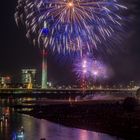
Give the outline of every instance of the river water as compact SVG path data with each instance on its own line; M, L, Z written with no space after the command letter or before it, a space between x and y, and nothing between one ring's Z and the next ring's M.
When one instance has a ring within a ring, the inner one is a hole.
M41 140L39 139L44 138L47 140L124 140L122 139L117 137L111 136L107 134L98 133L96 132L79 129L66 127L59 124L57 124L50 122L46 120L41 119L37 119L33 117L27 115L21 114L16 113L13 109L6 107L8 108L0 108L0 112L3 112L8 114L8 119L4 119L3 121L0 121L0 140ZM23 125L24 131L23 137L16 138L15 136Z

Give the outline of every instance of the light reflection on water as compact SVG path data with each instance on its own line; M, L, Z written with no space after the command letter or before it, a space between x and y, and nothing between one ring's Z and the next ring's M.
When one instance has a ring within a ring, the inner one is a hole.
M73 128L69 128L53 123L49 122L45 120L39 120L32 117L26 116L27 115L22 115L22 123L24 127L25 131L25 140L27 139L34 140L40 140L40 138L46 138L48 140L117 140L117 138L104 134L94 132L78 129Z
M106 134L98 133L84 130L80 129L71 128L65 127L61 125L57 124L41 119L42 120L34 118L27 115L24 115L18 114L8 108L7 108L3 110L5 110L9 112L9 116L8 120L1 121L0 124L0 140L39 140L42 138L46 138L46 140L123 140L116 137L110 136ZM16 139L12 139L14 133L15 134L21 126L25 127L24 128L24 137L22 138Z

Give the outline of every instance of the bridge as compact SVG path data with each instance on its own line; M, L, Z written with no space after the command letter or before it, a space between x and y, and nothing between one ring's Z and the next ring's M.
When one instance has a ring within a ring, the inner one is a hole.
M27 89L13 88L9 89L11 88L7 89L0 89L0 98L21 98L25 97L38 98L45 98L43 97L50 98L58 98L56 99L62 98L66 98L80 96L84 96L93 94L94 96L95 94L102 95L112 95L117 97L120 96L126 97L129 96L135 97L140 96L140 93L138 88L126 89L111 89L109 88L105 89L101 88L87 89L84 90L80 88L66 89L33 89Z

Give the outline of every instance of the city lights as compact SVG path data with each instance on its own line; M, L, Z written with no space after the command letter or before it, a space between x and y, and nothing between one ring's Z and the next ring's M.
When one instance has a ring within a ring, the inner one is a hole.
M3 0L1 8L1 20L0 68L0 140L126 140L124 139L140 140L140 61L140 0L13 0L5 1Z

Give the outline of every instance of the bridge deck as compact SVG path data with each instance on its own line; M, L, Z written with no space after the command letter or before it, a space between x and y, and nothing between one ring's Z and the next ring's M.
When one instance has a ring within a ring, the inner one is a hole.
M84 96L92 94L105 95L122 96L136 96L137 90L135 89L88 89L84 90L80 89L0 89L0 98L4 98L13 97L17 98L30 97L35 97L44 98L42 97L51 98L64 98L80 96L84 95Z

